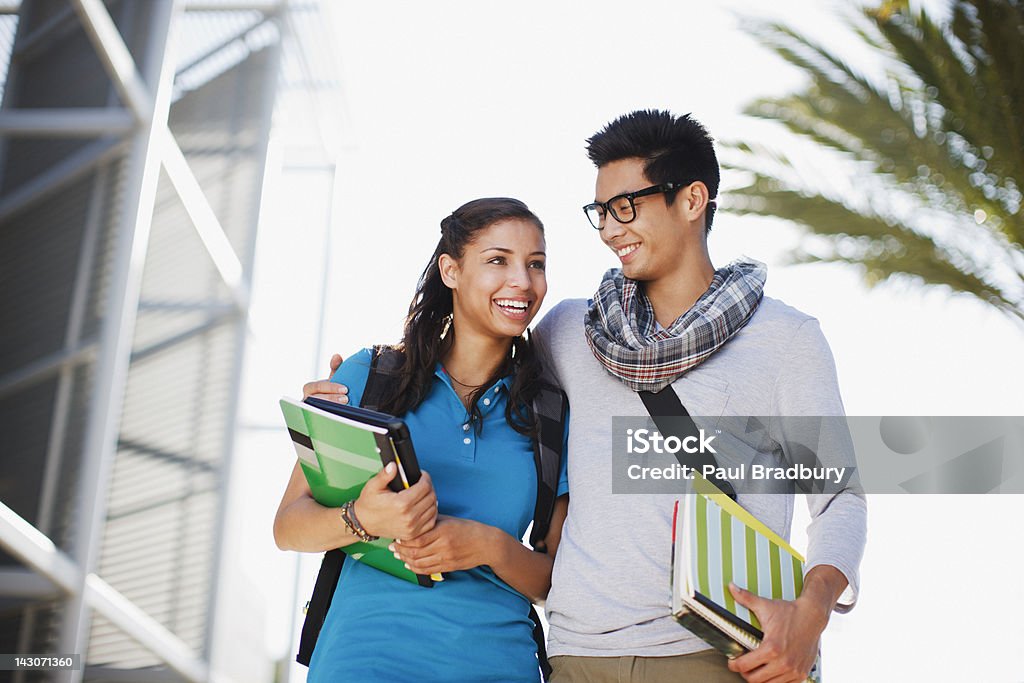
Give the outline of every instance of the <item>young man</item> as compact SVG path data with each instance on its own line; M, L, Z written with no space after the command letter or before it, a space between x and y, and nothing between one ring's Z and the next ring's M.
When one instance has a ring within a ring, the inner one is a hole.
M569 482L570 502L546 607L553 683L584 681L804 681L832 609L847 611L856 599L858 568L865 542L866 510L863 498L849 493L807 496L812 517L804 591L796 602L766 600L737 589L734 599L756 612L766 632L761 648L729 662L675 622L668 607L673 494L616 495L612 494L612 416L647 416L637 390L673 390L692 416L820 416L844 414L831 353L815 319L762 294L766 268L757 262L736 262L716 271L706 248L719 184L719 168L710 136L696 120L659 111L638 111L618 118L588 140L588 155L598 168L595 202L584 208L602 241L620 258L621 268L606 273L593 300L563 300L540 323L536 336L550 368L570 400ZM738 501L775 531L788 538L794 503L793 495L741 495ZM782 422L768 423L769 451L779 451L787 440Z
M843 416L833 358L816 320L762 294L765 266L755 262L736 262L716 271L706 248L719 184L719 168L710 136L696 120L659 111L637 111L615 120L588 140L588 154L598 168L595 202L584 208L599 237L620 258L621 268L606 273L593 300L563 300L539 324L535 337L551 374L568 394L571 407L568 469L570 501L546 606L553 683L640 681L648 683L667 681L778 683L802 682L814 661L819 639L832 610L845 611L853 607L866 532L866 508L862 497L849 493L808 495L811 523L804 590L797 601L766 600L737 589L734 599L757 613L766 636L760 648L730 662L673 620L669 607L672 509L678 494L615 495L612 491L612 416L647 416L637 390L672 390L692 416ZM793 495L740 493L739 503L783 537L788 537L795 503ZM768 422L765 456L780 453L787 442L785 421ZM336 396L341 389L324 381L305 386L304 393Z

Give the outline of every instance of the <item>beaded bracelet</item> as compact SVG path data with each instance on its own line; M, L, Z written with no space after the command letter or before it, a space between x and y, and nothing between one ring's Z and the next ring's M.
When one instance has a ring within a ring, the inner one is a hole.
M379 537L369 534L360 523L354 512L355 499L345 503L340 509L341 518L344 523L347 530L364 542L370 542L378 540Z

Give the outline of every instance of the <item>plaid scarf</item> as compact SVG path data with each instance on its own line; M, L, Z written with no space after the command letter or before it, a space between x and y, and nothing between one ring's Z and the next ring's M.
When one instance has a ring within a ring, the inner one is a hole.
M746 324L761 301L766 274L765 264L752 260L734 262L716 271L710 286L691 308L674 321L667 329L658 330L653 308L636 281L624 277L619 269L610 269L604 276L586 317L587 340L594 355L611 374L636 391L646 390L657 392L712 355Z

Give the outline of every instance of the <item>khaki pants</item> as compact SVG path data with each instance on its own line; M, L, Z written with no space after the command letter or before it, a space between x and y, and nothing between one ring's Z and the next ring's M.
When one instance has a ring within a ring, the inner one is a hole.
M744 679L738 674L728 670L726 657L715 650L705 650L694 654L663 657L604 657L556 656L549 659L553 670L549 683L686 683L691 681L695 683L744 683Z

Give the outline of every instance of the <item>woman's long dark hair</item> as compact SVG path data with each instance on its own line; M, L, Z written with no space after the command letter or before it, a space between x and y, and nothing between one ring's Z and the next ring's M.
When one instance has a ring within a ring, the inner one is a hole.
M471 201L458 208L441 222L441 237L431 258L420 278L405 323L403 338L397 348L403 352L404 360L393 395L384 395L380 408L384 412L400 415L418 406L426 397L432 384L436 366L452 342L453 292L442 282L438 258L444 253L461 260L467 245L475 239L476 233L502 220L523 219L532 222L543 233L543 223L523 202L510 198L485 198ZM516 431L531 436L535 427L529 417L528 406L538 390L541 372L540 364L529 340L520 336L513 339L508 358L485 383L470 395L471 417L479 430L482 421L477 402L483 392L501 378L511 373L513 378L506 410L506 420Z

